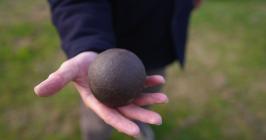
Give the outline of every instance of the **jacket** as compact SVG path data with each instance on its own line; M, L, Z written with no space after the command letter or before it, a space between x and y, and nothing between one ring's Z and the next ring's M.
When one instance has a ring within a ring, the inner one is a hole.
M88 51L94 51L99 53L107 49L116 47L130 50L139 56L147 69L154 69L166 66L177 59L183 67L185 60L185 52L189 19L191 11L193 8L193 0L48 0L51 8L52 20L60 36L61 41L61 45L68 58L73 57L81 52Z

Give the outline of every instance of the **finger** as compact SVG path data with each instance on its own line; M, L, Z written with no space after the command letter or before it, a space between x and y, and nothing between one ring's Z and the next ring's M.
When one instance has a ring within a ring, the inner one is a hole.
M145 81L145 87L151 87L160 85L165 83L165 80L163 76L159 75L153 75L151 76L147 76L147 77Z
M162 120L161 116L157 113L140 107L133 104L128 105L123 107L118 108L119 111L125 116L134 120L137 120L142 122L151 124L160 125L162 124Z
M121 132L134 137L138 137L140 133L140 130L138 126L133 122L129 120L123 116L116 110L108 107L98 101L91 93L90 89L82 87L76 84L77 85L75 85L79 92L80 92L82 99L86 105L87 106L91 108L96 114L108 124L115 128L116 129L120 132Z
M51 74L50 75L48 78L39 84L34 88L36 95L41 96L48 96L52 95L56 93L60 90L70 81L74 79L78 72L78 68L75 65L74 61L70 60L68 60L62 64L58 70Z
M134 100L134 102L136 105L143 106L155 104L167 103L169 100L168 98L165 94L161 93L146 93L144 94L140 97Z

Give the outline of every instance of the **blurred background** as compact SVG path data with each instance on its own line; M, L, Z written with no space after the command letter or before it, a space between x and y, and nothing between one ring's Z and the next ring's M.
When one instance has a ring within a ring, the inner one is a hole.
M184 72L175 64L171 65L167 70L167 83L164 90L170 97L170 104L158 106L153 108L162 114L164 121L163 125L153 127L159 140L264 140L266 136L266 0L205 0L201 8L193 12L191 23L187 65ZM58 36L50 21L49 8L45 0L0 0L0 102L0 139L11 140L75 140L80 139L79 120L79 96L71 84L58 94L48 98L41 98L34 95L32 87L45 78L65 60L65 56L61 50ZM129 140L127 136L114 132L112 140Z

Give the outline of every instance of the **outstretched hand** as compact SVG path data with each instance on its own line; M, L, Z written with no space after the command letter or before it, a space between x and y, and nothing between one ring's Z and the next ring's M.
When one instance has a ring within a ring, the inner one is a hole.
M107 123L119 131L131 136L137 137L140 133L140 128L131 120L137 120L146 123L158 125L162 124L162 118L158 113L142 108L141 106L163 103L167 103L168 99L166 95L162 93L142 94L144 95L136 99L130 104L122 107L116 108L111 108L103 104L96 99L92 93L88 83L88 73L87 75L88 68L91 62L96 58L97 54L93 52L83 52L73 58L68 60L64 62L58 70L53 73L49 75L49 77L34 88L36 95L41 96L50 96L57 93L60 90L68 83L71 81L73 81L76 88L80 94L81 97L86 106L90 108L102 119ZM151 76L147 76L145 83L145 86L148 87L156 86L164 83L165 81L163 77L158 75Z

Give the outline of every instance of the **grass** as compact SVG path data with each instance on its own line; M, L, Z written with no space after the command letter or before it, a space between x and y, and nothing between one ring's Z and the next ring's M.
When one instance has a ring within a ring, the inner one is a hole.
M181 71L175 63L167 68L167 83L163 89L170 96L170 104L153 107L162 114L164 121L163 126L153 126L159 140L210 140L214 139L245 140L263 140L266 136L266 113L265 109L266 103L266 63L265 59L266 53L266 2L262 0L244 1L218 1L212 0L205 3L202 8L194 12L191 24L187 66L185 71ZM65 59L64 55L60 49L57 33L51 24L49 14L49 9L45 1L27 0L22 1L16 0L0 0L0 56L0 137L9 140L17 139L26 140L36 139L45 140L65 140L80 139L79 121L79 96L71 85L55 96L47 98L41 98L34 96L32 88L60 65ZM112 140L128 140L129 138L115 131Z

